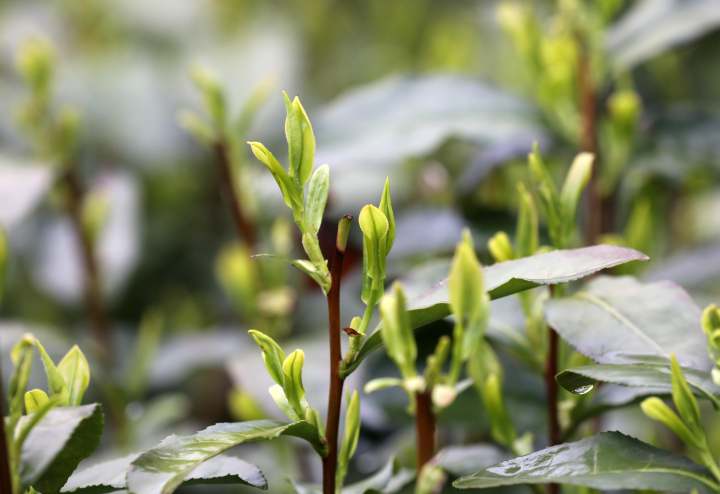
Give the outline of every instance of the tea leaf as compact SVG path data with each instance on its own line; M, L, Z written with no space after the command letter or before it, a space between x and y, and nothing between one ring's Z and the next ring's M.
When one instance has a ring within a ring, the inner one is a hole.
M97 494L110 493L127 488L126 475L132 464L141 454L136 453L127 456L95 464L86 468L80 468L70 477L61 491L64 494ZM267 489L267 483L263 474L257 466L235 457L221 454L203 463L194 469L182 484L183 486L208 483L237 484L243 484L262 489Z
M670 282L642 283L631 277L599 277L591 282L582 290L569 297L551 300L546 303L546 318L548 323L567 341L580 352L599 363L608 364L630 363L643 356L661 357L666 363L674 352L681 365L701 370L709 370L712 365L707 356L703 334L699 327L701 312L683 289Z
M320 452L323 448L314 426L304 421L285 423L268 420L217 424L192 435L168 437L157 446L145 452L133 461L127 476L127 486L129 491L135 494L170 494L193 474L194 470L207 461L240 444L261 440L271 440L281 436L291 436L303 438L309 442Z
M262 357L269 374L275 382L282 386L284 382L283 363L285 359L285 354L281 347L272 338L257 330L249 330L248 332L258 346L262 351Z
M385 295L380 304L380 311L382 316L383 326L381 331L382 339L389 355L397 365L406 380L416 376L415 364L417 356L416 344L411 329L402 286L396 282L391 293Z
M69 406L79 406L82 402L84 394L90 383L90 370L88 362L85 356L78 346L74 345L63 358L57 366L58 370L63 377L69 391L68 402Z
M41 492L58 492L81 461L92 453L99 444L103 426L103 417L100 405L93 404L77 407L65 407L52 409L30 432L22 447L22 485L31 486ZM24 416L19 425L30 418Z
M458 489L479 489L509 485L558 483L590 487L603 490L626 489L648 489L666 492L689 492L695 489L699 492L715 492L719 487L704 468L681 456L652 446L617 432L604 432L586 439L547 448L522 457L512 459L457 480L452 484Z
M603 270L633 261L648 260L647 256L635 250L605 244L577 249L559 250L487 266L483 270L486 290L491 299L496 299L539 286L565 283L577 280ZM410 294L408 301L410 326L415 329L446 317L450 314L449 304L448 283L446 278L414 279L411 271L408 275L411 281L405 281ZM370 353L383 345L379 328L365 340L355 359L341 371L346 375L353 371ZM422 266L418 271L422 273Z
M329 188L329 169L328 165L322 165L316 169L311 178L308 186L308 190L305 207L305 223L312 233L318 233L321 224L327 200Z
M28 414L34 413L36 412L47 403L49 402L49 398L43 390L39 389L34 389L25 393L24 397L25 409Z

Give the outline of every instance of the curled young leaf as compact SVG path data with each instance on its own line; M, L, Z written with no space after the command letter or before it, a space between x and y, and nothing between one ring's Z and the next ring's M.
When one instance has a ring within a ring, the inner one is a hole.
M28 414L34 413L39 410L49 402L49 398L43 390L39 389L34 389L25 393L24 397L25 409Z
M466 359L479 343L483 336L489 301L489 297L485 292L482 269L474 250L469 232L465 231L463 239L457 246L452 263L448 280L449 301L452 312L457 324L462 330L456 336L462 339L462 348L461 355L452 358Z
M384 280L385 276L386 241L389 230L389 221L383 212L374 205L368 204L362 208L359 217L359 224L360 228L363 233L363 245L364 253L367 257L366 275L376 281Z
M377 391L393 387L403 387L404 380L397 378L391 378L388 377L384 378L378 378L371 380L366 383L364 387L364 391L367 395Z
M286 92L283 92L287 115L285 122L285 132L288 145L289 167L289 174L302 186L306 183L312 172L313 166L316 142L311 123L298 97L296 97L291 101Z
M701 420L699 407L696 399L682 371L675 355L671 355L671 369L672 395L673 401L682 418L691 430L702 430Z
M518 257L525 257L530 256L536 253L539 247L539 234L538 232L539 224L537 208L533 197L521 182L517 187L519 204L515 243Z
M278 384L282 386L284 382L283 363L285 359L285 354L282 349L275 340L261 332L256 330L248 330L249 334L262 351L263 360L268 371L273 380Z
M196 66L191 70L191 77L197 88L200 90L206 110L208 113L216 130L221 133L225 131L226 117L226 103L224 93L215 75L208 70L202 67Z
M316 234L320 228L327 201L329 189L329 169L328 165L322 165L316 169L309 181L304 213L305 217L305 225L311 232Z
M641 409L646 416L663 424L689 446L698 449L703 448L703 440L686 425L675 412L668 407L660 398L655 397L651 397L644 400L641 404Z
M68 389L68 404L71 406L79 406L90 382L90 368L87 360L85 356L78 346L74 345L66 354L57 366L58 370L63 377Z
M571 225L574 224L578 202L583 191L587 185L592 175L594 155L590 153L580 153L575 158L567 175L560 194L560 200L562 215L562 219L566 229Z
M409 317L406 308L405 296L402 287L399 283L395 283L391 292L383 297L380 304L380 308L383 324L381 335L389 356L393 359L406 380L416 376L415 364L417 356L416 344L411 329Z
M496 262L502 262L510 260L514 258L514 255L512 243L508 235L505 232L501 231L491 237L487 244L489 252Z
M342 486L347 470L349 462L356 450L358 442L360 429L360 401L358 391L353 391L348 403L345 420L344 432L338 458L338 468L336 474L336 485Z
M260 142L248 142L252 152L258 160L268 168L273 176L280 190L285 203L294 213L302 210L303 206L302 202L301 193L302 189L297 187L293 182L286 171L274 155Z
M304 352L301 350L295 350L286 357L282 365L282 369L284 377L284 383L283 388L288 401L300 418L304 416L306 406L305 399L305 392L302 380L302 371L304 363Z
M388 232L385 239L385 250L384 252L385 256L389 255L393 245L395 237L395 216L393 210L389 179L387 177L385 183L378 208L380 209L385 216L388 222Z

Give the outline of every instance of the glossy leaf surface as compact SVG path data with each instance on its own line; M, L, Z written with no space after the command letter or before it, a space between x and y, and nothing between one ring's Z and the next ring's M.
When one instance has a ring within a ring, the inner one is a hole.
M557 483L585 486L605 490L630 489L649 489L667 492L689 492L696 488L698 492L711 492L719 487L703 468L684 457L652 446L617 432L606 432L575 442L555 446L521 457L505 461L497 465L457 480L453 486L462 489L478 489L509 485Z

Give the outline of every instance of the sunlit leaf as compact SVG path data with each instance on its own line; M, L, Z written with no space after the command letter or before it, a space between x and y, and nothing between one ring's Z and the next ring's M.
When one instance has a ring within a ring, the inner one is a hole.
M128 489L135 494L170 494L186 480L197 467L206 461L240 444L253 441L274 439L282 435L300 437L307 440L318 449L322 448L315 427L304 421L285 423L269 420L216 424L192 435L184 436L170 436L158 445L139 456L132 464L127 479Z
M604 490L631 489L649 489L667 492L715 492L719 486L708 474L704 468L677 454L662 450L617 432L605 432L589 438L544 449L522 457L511 459L455 481L453 485L460 489L478 489L509 485L557 483L584 486Z
M76 407L63 407L53 409L33 428L23 446L21 454L21 475L23 485L35 487L39 492L58 492L80 462L91 454L99 444L103 426L103 418L101 407L97 404Z

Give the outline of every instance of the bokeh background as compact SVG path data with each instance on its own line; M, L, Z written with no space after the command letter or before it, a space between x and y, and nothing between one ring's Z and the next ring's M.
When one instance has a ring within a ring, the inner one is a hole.
M514 231L517 181L527 180L526 155L536 142L559 178L579 149L597 151L601 170L593 186L598 199L584 209L577 244L600 242L625 244L650 254L652 261L629 269L644 280L672 279L691 291L701 305L720 294L720 107L720 4L715 0L562 1L302 0L4 0L0 8L0 220L10 239L10 261L0 313L0 341L6 376L10 346L25 330L35 332L57 356L76 340L92 356L97 346L83 293L86 268L64 201L58 164L38 151L19 116L29 91L18 67L18 53L29 40L43 40L54 46L53 109L73 108L80 120L72 165L101 214L94 244L111 342L111 365L97 365L91 394L110 409L106 437L99 458L149 447L170 433L196 430L213 422L275 415L261 358L245 331L255 326L305 351L308 395L319 405L325 402L325 311L321 294L282 260L299 246L287 212L267 171L239 144L233 157L244 207L253 220L259 242L251 251L234 230L212 149L186 130L188 110L204 116L203 100L190 74L202 66L224 90L229 114L240 117L232 141L261 140L280 157L284 155L282 90L301 96L318 138L317 162L332 167L328 235L335 220L377 200L386 177L390 177L397 219L397 240L388 266L394 278L416 264L448 258L464 226L471 227L484 262L491 262L484 243L496 230ZM378 469L395 450L411 459L412 434L403 396L391 392L363 398L363 435L352 475L356 479ZM318 477L319 462L295 444L247 447L241 454L266 467L273 492L284 492L288 475L310 482ZM508 403L519 429L536 431L542 445L544 400L540 379L509 359ZM442 444L475 442L488 438L478 399L468 392L441 417ZM342 314L348 318L359 311L359 237L355 234ZM644 438L658 433L632 409L611 414L600 427L619 428ZM393 371L380 354L355 375L358 388L365 379ZM494 304L494 324L512 327L524 324L516 310ZM442 322L418 337L425 352L448 327ZM503 452L489 447L476 454L498 459ZM587 141L589 110L594 138ZM249 258L265 251L277 257Z

